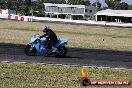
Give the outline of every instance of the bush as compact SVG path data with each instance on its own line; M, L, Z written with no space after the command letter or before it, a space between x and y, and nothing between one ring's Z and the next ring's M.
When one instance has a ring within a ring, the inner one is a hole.
M45 17L50 17L50 15L49 14L45 14Z
M45 17L45 14L42 12L34 12L34 16L41 17Z
M61 14L57 16L59 17L57 18L60 18L65 19L66 15L62 14Z
M83 16L77 15L73 15L72 18L74 20L82 20L83 18Z
M57 15L53 15L52 18L57 18Z

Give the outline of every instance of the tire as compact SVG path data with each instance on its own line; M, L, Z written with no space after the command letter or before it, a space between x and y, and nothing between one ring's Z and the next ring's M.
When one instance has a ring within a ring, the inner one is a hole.
M36 52L36 50L33 46L32 48L31 45L28 45L26 46L24 51L26 55L30 56L34 56Z
M90 85L90 80L86 78L82 78L80 81L80 85L82 86L86 86Z
M56 51L55 53L54 53L56 58L61 58L66 56L67 52L67 48L64 46L59 46Z

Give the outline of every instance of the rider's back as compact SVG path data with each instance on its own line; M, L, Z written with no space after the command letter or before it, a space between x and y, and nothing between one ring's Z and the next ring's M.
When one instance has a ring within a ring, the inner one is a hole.
M55 31L54 33L51 29L47 29L46 31L46 35L48 38L49 39L54 42L57 42L57 34L56 36Z

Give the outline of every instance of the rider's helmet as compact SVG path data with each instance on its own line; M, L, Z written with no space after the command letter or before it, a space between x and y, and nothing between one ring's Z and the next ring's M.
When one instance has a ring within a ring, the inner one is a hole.
M47 28L48 29L50 28L48 26L44 26L43 28L43 32L46 32Z

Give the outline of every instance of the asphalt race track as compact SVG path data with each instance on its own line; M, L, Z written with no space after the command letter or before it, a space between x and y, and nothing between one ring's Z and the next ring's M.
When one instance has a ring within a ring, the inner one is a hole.
M56 58L53 56L49 57L37 56L26 56L24 52L24 50L25 46L23 45L7 44L0 44L0 61L17 61L31 63L47 63L58 64L75 65L79 65L96 66L112 67L117 68L126 68L131 69L132 67L132 52L118 51L105 50L89 49L72 48L68 48L68 53L66 57L64 58Z

